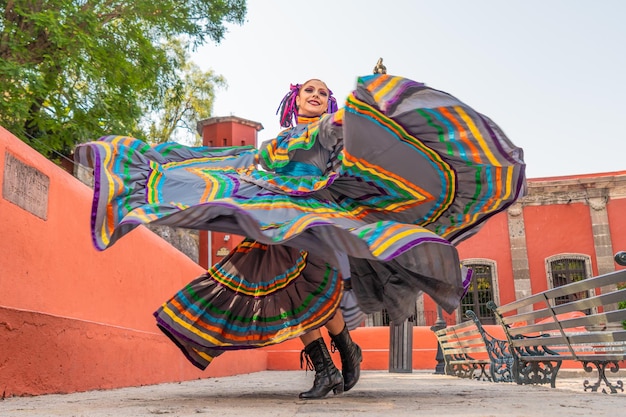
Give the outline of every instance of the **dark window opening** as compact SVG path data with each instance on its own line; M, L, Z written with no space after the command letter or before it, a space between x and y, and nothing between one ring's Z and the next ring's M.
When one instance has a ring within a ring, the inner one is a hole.
M574 259L566 258L550 262L550 270L553 281L553 287L556 288L571 283L580 281L586 278L586 274L585 261L581 259ZM557 297L555 300L556 305L564 304L569 302L587 298L589 297L588 291L583 291L581 292L561 297ZM585 310L585 314L590 314L590 310Z
M472 270L472 279L467 294L461 299L461 320L468 320L464 314L466 310L473 310L483 324L495 324L495 319L491 311L487 307L487 303L493 299L493 285L492 266L485 264L466 264L465 266Z

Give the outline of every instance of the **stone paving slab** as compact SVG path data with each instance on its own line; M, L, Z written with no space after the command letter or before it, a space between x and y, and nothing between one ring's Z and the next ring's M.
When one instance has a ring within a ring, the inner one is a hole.
M397 417L412 416L535 416L621 416L626 406L626 393L609 394L583 392L584 375L557 379L557 386L554 390L548 386L522 386L510 383L497 383L469 380L422 371L402 374L383 371L364 371L358 385L349 392L339 396L330 395L322 400L298 400L298 393L311 387L314 373L301 371L265 371L251 374L103 391L93 391L73 394L7 398L0 401L0 417L26 416L31 417L100 417L111 416L153 417L157 415L184 417L207 415L225 417L256 416L260 417L373 416Z

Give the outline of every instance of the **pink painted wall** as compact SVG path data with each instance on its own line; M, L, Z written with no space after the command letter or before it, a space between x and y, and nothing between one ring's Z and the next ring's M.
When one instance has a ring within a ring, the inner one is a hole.
M38 217L5 198L9 194L2 192L0 203L0 388L7 396L79 391L166 382L258 371L266 368L266 354L260 350L225 354L215 360L206 372L201 372L188 363L177 349L155 326L152 314L156 308L182 286L203 272L202 268L163 240L143 227L138 228L105 252L96 251L91 242L89 224L92 190L49 161L5 130L0 127L0 183L4 183L5 159L9 156L49 177L46 220ZM236 354L237 361L228 360Z

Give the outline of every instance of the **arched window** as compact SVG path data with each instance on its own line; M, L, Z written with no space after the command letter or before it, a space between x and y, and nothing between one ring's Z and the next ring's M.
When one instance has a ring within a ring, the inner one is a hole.
M560 254L546 259L546 267L549 287L554 288L574 282L580 281L591 276L591 259L589 255L573 254ZM580 299L588 298L593 295L594 291L590 290L554 299L557 305ZM589 314L590 310L585 312Z
M495 319L492 313L487 307L487 303L492 300L498 304L499 300L496 297L498 293L497 288L497 278L495 262L484 259L472 259L463 261L463 265L472 270L472 279L467 294L462 298L458 315L459 321L467 320L464 314L466 310L473 310L477 315L483 324L495 324Z

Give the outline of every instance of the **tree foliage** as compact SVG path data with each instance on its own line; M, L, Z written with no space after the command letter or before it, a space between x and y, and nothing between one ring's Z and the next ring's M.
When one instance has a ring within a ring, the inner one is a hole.
M225 34L225 22L242 24L246 11L246 0L0 0L0 124L47 156L51 149L68 154L76 143L94 139L107 134L120 134L147 137L141 121L147 115L158 113L185 96L185 73L190 71L206 83L222 83L221 79L191 66L183 50L187 47L194 48L210 40L219 42ZM204 85L203 105L212 104L213 90Z
M201 139L197 131L197 121L210 117L212 110L216 87L222 87L226 85L225 79L221 76L214 75L212 71L203 72L199 67L189 60L188 52L177 42L173 42L169 51L177 55L177 60L182 63L180 70L180 78L166 89L162 102L162 107L153 112L148 122L147 141L154 143L161 143L178 139L175 132L185 131L195 138L194 144L198 145Z

